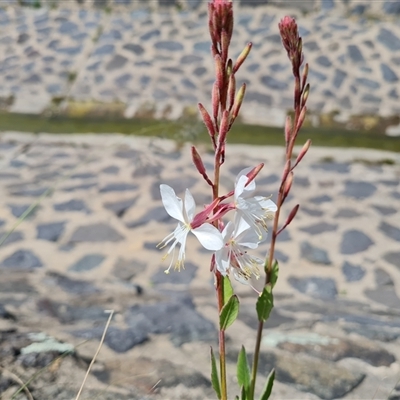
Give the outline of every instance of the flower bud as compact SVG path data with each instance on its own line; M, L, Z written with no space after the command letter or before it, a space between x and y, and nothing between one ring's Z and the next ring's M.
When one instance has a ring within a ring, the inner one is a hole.
M250 42L249 42L238 57L233 68L233 73L236 73L239 69L240 67L246 59L250 52L252 47L252 43Z
M310 89L310 85L308 83L305 88L302 96L301 105L302 109L304 107L307 101L309 94Z
M296 131L297 133L300 129L304 121L306 115L307 109L307 107L305 106L303 107L302 107L296 127Z
M285 140L287 147L290 141L292 130L292 123L291 118L289 115L286 117L285 128Z
M312 143L310 139L309 138L303 146L298 156L297 157L296 161L293 167L292 166L292 170L298 165L306 154Z
M293 176L294 176L293 172L290 172L288 175L286 180L285 181L283 193L283 199L285 199L289 193L293 182Z
M244 97L246 89L246 85L247 84L243 83L236 95L234 103L232 110L232 119L235 120L239 113Z
M254 168L246 175L248 178L248 180L245 186L248 186L256 177L264 166L264 163L261 163Z
M229 77L228 90L228 110L231 110L234 104L236 87L236 80L234 74L231 74Z
M214 125L209 114L202 104L200 103L198 103L198 107L200 112L202 116L203 121L206 126L206 127L211 138L214 139L216 133L215 130Z
M217 123L218 115L219 111L220 99L220 94L217 82L214 82L212 90L212 105L214 122Z
M213 183L211 181L208 176L203 162L200 155L194 145L191 147L192 153L192 159L194 164L199 172L203 177L209 185L213 187Z
M284 225L278 230L277 235L278 236L292 221L295 217L297 213L300 206L297 204L292 210L289 215Z

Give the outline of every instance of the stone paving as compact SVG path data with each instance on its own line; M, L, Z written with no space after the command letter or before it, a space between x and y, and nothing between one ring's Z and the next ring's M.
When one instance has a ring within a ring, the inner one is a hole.
M176 227L161 205L159 183L170 184L180 196L189 187L199 206L211 200L208 188L192 165L188 145L179 150L172 141L107 135L26 135L6 131L0 139L0 181L2 196L0 207L1 237L15 227L0 249L0 390L12 394L17 388L5 370L16 371L25 379L63 352L66 345L76 350L77 358L67 357L58 368L63 380L53 378L54 368L30 387L36 399L72 399L94 353L108 317L104 310L116 310L86 393L98 399L213 399L209 378L208 345L216 345L216 312L213 287L209 269L210 254L202 249L192 236L188 241L186 270L166 275L161 253L155 245ZM265 377L274 365L278 373L273 399L399 399L400 357L400 158L399 154L372 150L312 148L296 174L293 192L284 215L298 202L302 205L299 214L278 243L276 255L280 263L280 276L275 293L275 308L264 333L260 374ZM266 162L257 182L258 193L275 197L283 160L283 147L228 146L221 182L224 190L231 190L237 173L244 167ZM229 331L229 370L234 374L234 363L242 343L251 351L257 324L254 310L255 294L247 287L236 284L242 305L239 319ZM14 225L32 204L37 205L20 225ZM212 163L212 156L200 147L207 169ZM265 245L258 254L263 257L268 249Z
M188 108L193 108L198 101L207 103L214 77L213 64L209 53L210 45L205 4L195 9L179 11L175 8L162 8L157 11L146 8L117 8L110 13L103 10L80 7L71 3L70 8L44 9L32 9L13 7L0 9L0 93L3 108L13 112L43 113L68 109L68 102L93 102L122 104L123 114L129 118L151 110L156 117L178 118ZM350 1L346 7L340 2L324 1L320 7L313 1L314 7L305 15L295 8L279 8L271 5L255 8L238 8L234 35L230 54L235 59L249 40L253 42L253 49L244 67L238 75L238 85L244 82L248 83L246 103L240 116L247 122L282 126L286 112L292 105L291 69L280 41L277 25L281 17L287 14L297 16L304 43L305 58L310 65L309 81L312 87L308 108L317 113L340 112L339 121L360 113L388 116L396 115L400 112L399 103L400 27L393 2L392 18L375 18L369 8L376 9L378 5ZM383 2L379 2L389 14L389 8Z

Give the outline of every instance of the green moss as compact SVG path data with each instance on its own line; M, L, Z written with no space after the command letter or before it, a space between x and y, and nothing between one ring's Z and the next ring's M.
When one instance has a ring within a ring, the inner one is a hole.
M63 116L55 116L48 118L39 116L7 113L0 113L0 131L16 131L40 133L40 132L53 133L110 133L114 132L144 136L155 136L173 139L177 139L177 134L186 128L188 120L176 121L166 121L143 118L137 119L111 118L70 118ZM369 131L367 135L362 131L352 131L340 128L323 128L305 127L299 134L297 144L302 145L310 137L314 146L372 148L400 152L400 138L383 136L377 132ZM228 143L260 145L284 145L284 138L283 129L279 128L239 124L234 125L228 136ZM196 123L196 134L181 135L187 140L205 143L209 142L208 134L204 126Z

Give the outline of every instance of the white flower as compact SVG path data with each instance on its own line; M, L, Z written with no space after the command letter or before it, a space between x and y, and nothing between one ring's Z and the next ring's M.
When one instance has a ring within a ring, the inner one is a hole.
M176 196L175 191L168 185L162 184L160 187L161 196L163 204L168 214L179 221L178 225L174 231L163 239L156 247L163 248L172 242L168 251L163 260L172 253L172 258L169 267L165 272L168 273L174 263L174 269L184 268L185 252L186 239L189 232L192 232L197 238L204 248L213 251L221 249L223 242L221 234L214 226L208 223L203 223L199 226L193 228L192 223L195 216L195 202L189 190L186 189L184 202L180 198ZM175 262L175 248L178 243L180 246L178 256Z
M222 236L225 244L223 248L215 252L216 269L225 276L232 270L235 278L240 282L247 284L252 274L258 279L260 275L259 268L263 266L263 262L260 258L253 257L248 254L246 249L254 249L258 247L259 241L259 236L243 218L238 214L235 215L235 223L228 222L223 231Z
M271 200L265 197L260 196L250 197L257 187L254 180L247 185L248 177L245 175L253 169L251 167L243 170L239 173L236 179L234 194L234 201L237 212L249 225L255 229L259 236L260 241L264 235L259 225L267 232L267 221L272 220L277 209L276 204Z

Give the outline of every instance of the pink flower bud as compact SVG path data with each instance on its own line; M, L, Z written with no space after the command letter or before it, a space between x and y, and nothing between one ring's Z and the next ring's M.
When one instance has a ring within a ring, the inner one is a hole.
M198 107L200 112L202 116L203 121L206 126L206 127L211 138L211 139L215 140L214 138L216 133L215 130L213 123L209 114L202 104L200 103L198 103Z
M296 161L293 167L292 166L292 170L298 165L306 154L312 143L310 139L309 138L303 146L298 156L297 157Z
M293 172L290 172L288 175L286 180L285 181L283 195L283 199L285 199L288 195L290 191L293 181Z
M228 90L228 110L231 110L234 104L236 87L236 80L234 74L231 74L229 77Z
M217 82L214 82L212 90L212 105L214 122L217 123L218 116L219 110L220 98L220 94Z
M288 146L290 141L292 130L292 126L291 117L289 116L286 117L285 128L285 141L287 146Z
M295 217L297 213L300 206L297 204L292 210L289 215L285 223L282 227L282 228L278 230L277 235L278 236L292 221Z
M245 186L248 186L257 176L261 170L264 166L264 163L261 163L254 168L247 174L246 175L248 178L248 180Z
M213 187L213 183L211 181L208 176L203 162L200 155L194 145L191 147L192 153L192 159L194 164L199 172L210 186Z

